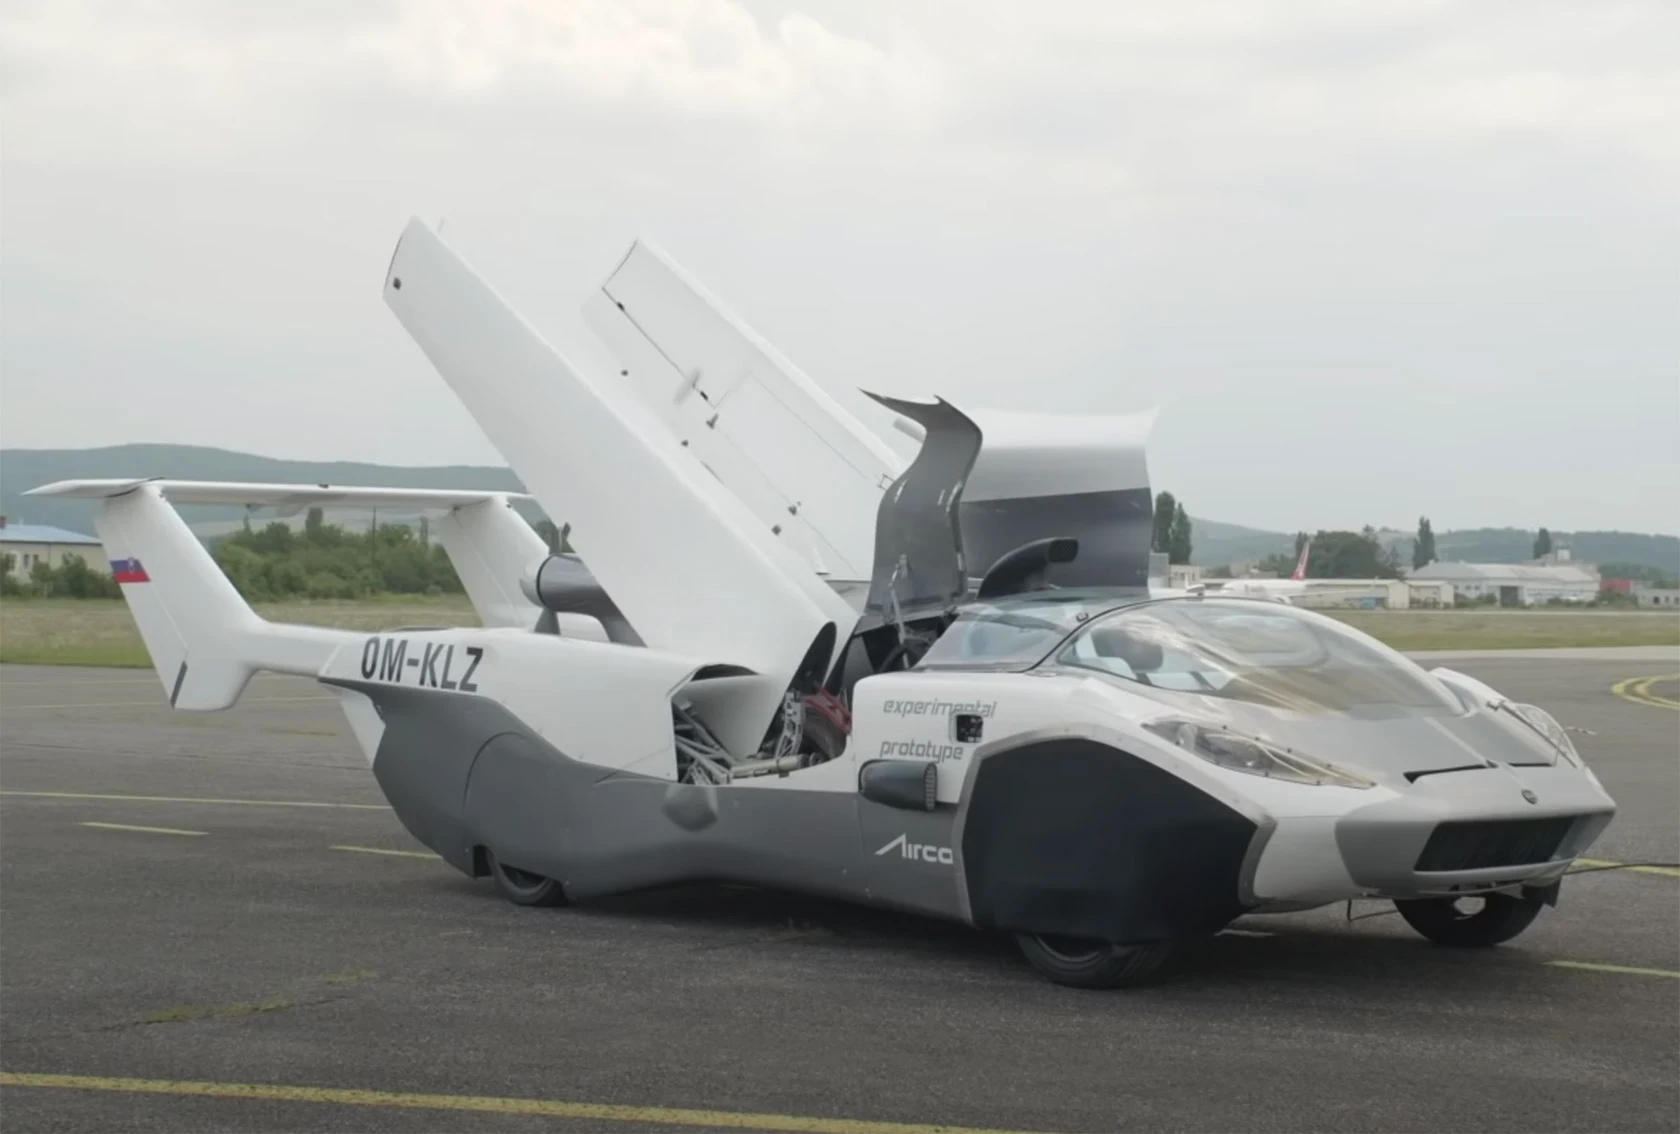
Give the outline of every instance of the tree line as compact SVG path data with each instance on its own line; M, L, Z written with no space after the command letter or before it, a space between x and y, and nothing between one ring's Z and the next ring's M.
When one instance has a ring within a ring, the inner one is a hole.
M66 554L57 568L43 561L35 561L26 577L20 579L13 574L16 568L16 556L11 553L0 554L0 596L25 597L66 597L84 599L121 597L119 586L109 572L96 570L80 555Z
M1193 547L1193 526L1185 508L1170 492L1162 491L1155 498L1152 525L1151 552L1167 554L1169 563L1174 565L1190 563Z
M430 540L424 517L417 528L395 523L359 530L325 522L321 508L311 508L301 532L278 520L256 530L249 526L210 542L212 556L247 601L290 599L356 599L378 594L456 594L464 590L443 548ZM1297 533L1293 553L1267 556L1255 568L1282 577L1291 574L1308 538L1313 542L1306 575L1315 578L1399 578L1403 574L1397 553L1381 544L1373 527L1359 531L1323 530ZM80 556L67 554L57 568L37 561L25 578L14 577L15 556L0 554L0 595L37 597L120 598L120 589L107 570L96 569ZM1154 500L1150 550L1166 554L1171 564L1189 564L1193 549L1193 525L1182 502L1163 490ZM1600 572L1607 578L1625 578L1672 586L1675 577L1666 572L1630 564L1603 564ZM1414 570L1436 561L1435 535L1429 517L1420 517L1410 558ZM533 525L549 546L569 551L568 533L544 519ZM1542 528L1534 541L1535 559L1554 550L1550 533ZM1210 576L1229 576L1229 568L1214 568Z
M401 524L376 525L363 531L325 522L322 510L311 508L301 532L278 520L258 529L246 528L209 542L213 559L247 601L290 599L356 599L378 594L454 594L464 590L442 546L431 542L424 518L417 530ZM87 598L118 598L121 590L108 571L94 569L79 555L67 554L57 568L38 561L25 579L14 578L15 556L0 556L0 593L17 596Z
M321 508L310 508L301 533L278 521L254 530L249 527L218 540L212 546L212 556L247 601L298 598L323 599L354 599L376 594L457 594L464 590L442 546L429 541L427 521L422 517L418 531L404 524L376 524L363 532L325 522Z
M1255 565L1258 571L1284 577L1291 575L1309 538L1313 545L1306 576L1317 578L1400 578L1403 573L1395 553L1381 543L1374 528L1368 526L1358 532L1321 529L1315 533L1297 532L1292 554L1279 553L1263 558ZM1165 490L1155 498L1152 525L1151 551L1167 554L1170 565L1189 564L1194 549L1193 524L1182 502ZM1421 522L1419 544L1433 560L1434 553L1433 535L1426 518ZM1230 567L1219 567L1210 572L1211 577L1230 577Z

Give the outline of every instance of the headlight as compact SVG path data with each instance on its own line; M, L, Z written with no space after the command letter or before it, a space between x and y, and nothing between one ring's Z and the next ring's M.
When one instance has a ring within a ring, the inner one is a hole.
M1506 701L1499 706L1516 717L1542 738L1560 755L1577 768L1584 765L1565 728L1549 713L1535 705Z
M1145 728L1208 762L1232 770L1296 783L1367 789L1375 786L1375 781L1324 762L1307 758L1295 752L1219 726L1211 726L1175 718L1146 722Z

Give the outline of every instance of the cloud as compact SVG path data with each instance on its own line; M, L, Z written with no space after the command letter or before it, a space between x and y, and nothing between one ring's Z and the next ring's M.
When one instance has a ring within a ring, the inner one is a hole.
M836 34L806 14L789 12L767 29L733 0L415 0L406 3L347 5L334 20L308 7L293 20L274 13L248 21L228 21L225 10L204 3L132 4L111 0L69 0L21 5L0 20L0 54L14 78L8 99L134 131L203 143L202 131L264 130L278 116L364 93L428 104L589 104L608 116L637 113L686 119L733 118L791 129L927 129L940 116L945 92L937 63L911 41L885 46Z
M1655 0L1253 0L934 3L930 0L315 0L256 6L210 0L15 0L0 8L0 110L5 122L4 427L7 444L76 444L149 437L308 455L422 461L495 458L379 306L376 283L407 216L448 217L450 237L543 330L563 342L580 297L638 235L656 239L803 367L833 386L936 391L975 404L1118 410L1163 406L1151 465L1202 514L1280 525L1408 521L1448 500L1465 512L1437 523L1672 524L1653 488L1680 477L1673 315L1680 187L1680 6ZM1644 410L1596 431L1582 421L1609 391ZM1325 466L1362 460L1405 475L1324 479Z

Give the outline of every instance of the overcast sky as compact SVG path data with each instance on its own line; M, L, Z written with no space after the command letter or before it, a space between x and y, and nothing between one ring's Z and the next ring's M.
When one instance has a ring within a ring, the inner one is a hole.
M0 444L75 448L145 440L217 445L278 456L425 464L500 460L380 300L385 265L407 217L446 218L445 236L564 351L588 335L576 309L638 236L652 238L820 382L947 397L961 406L1161 411L1151 445L1152 477L1204 517L1271 527L1505 525L1680 531L1680 6L1669 0L1331 0L939 4L907 0L299 0L280 3L11 0L1 8Z

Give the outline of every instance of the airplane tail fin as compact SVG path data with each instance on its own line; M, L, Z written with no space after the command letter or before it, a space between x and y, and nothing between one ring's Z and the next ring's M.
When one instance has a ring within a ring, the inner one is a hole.
M255 669L241 655L241 640L262 623L181 518L156 488L143 484L130 491L104 499L93 520L116 579L172 706L205 709L225 708L236 701Z
M137 628L172 708L217 711L234 705L257 670L315 675L335 648L356 636L344 631L269 623L255 613L164 495L166 481L63 481L32 490L29 495L99 498L93 523Z
M1310 554L1311 542L1310 537L1304 544L1295 569L1291 576L1293 581L1301 581L1305 579Z

